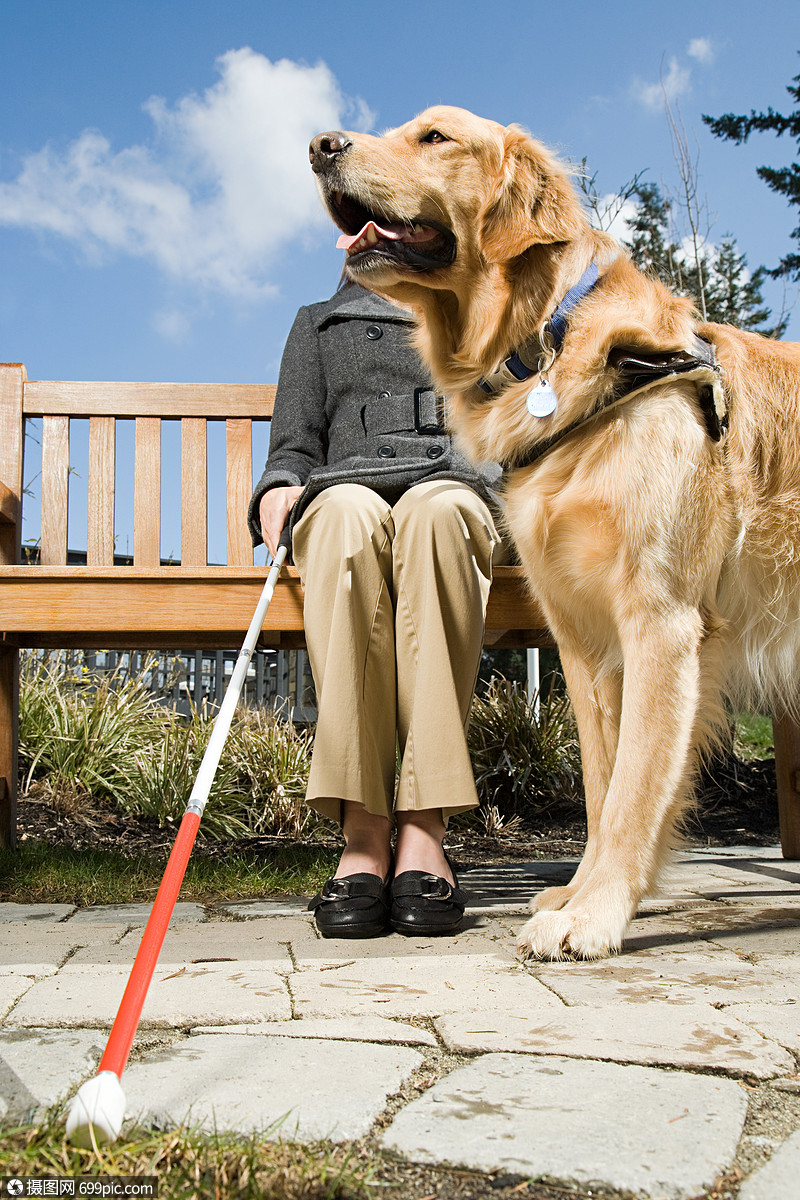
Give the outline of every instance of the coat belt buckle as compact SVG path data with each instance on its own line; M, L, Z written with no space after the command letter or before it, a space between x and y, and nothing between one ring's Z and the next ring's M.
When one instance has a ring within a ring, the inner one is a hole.
M431 388L415 388L414 393L414 427L417 433L427 436L434 436L445 432L443 418L443 398L438 397ZM428 414L423 413L424 397L432 397L436 412L436 424L424 418L429 415L430 410L428 401Z

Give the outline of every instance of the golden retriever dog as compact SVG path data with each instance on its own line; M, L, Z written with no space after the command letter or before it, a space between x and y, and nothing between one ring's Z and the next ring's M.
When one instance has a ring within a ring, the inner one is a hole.
M380 137L338 131L321 134L311 142L311 163L330 214L341 229L350 278L416 311L417 343L448 403L452 430L473 459L505 464L505 518L530 584L556 638L579 729L589 829L585 854L571 883L539 894L519 942L525 955L594 958L617 949L642 897L653 892L689 800L698 756L726 728L726 699L796 712L800 612L800 347L699 320L692 304L638 271L615 241L590 227L566 168L527 134L451 107L436 107Z

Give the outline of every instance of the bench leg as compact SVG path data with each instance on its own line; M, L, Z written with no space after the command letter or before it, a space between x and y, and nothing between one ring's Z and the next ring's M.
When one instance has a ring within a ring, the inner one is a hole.
M781 840L783 858L789 860L800 860L800 725L786 716L773 719L773 739L775 754Z
M17 751L19 704L19 651L15 648L0 645L0 847L12 849L16 847Z

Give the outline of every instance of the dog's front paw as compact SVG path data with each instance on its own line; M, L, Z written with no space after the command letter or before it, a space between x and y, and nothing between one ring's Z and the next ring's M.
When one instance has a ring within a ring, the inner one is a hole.
M544 960L593 959L605 957L619 950L626 923L602 921L588 911L566 908L556 911L538 911L521 931L518 940L518 951L523 958L531 957Z
M534 898L531 903L531 908L533 912L554 911L563 908L575 893L576 889L570 885L546 888Z

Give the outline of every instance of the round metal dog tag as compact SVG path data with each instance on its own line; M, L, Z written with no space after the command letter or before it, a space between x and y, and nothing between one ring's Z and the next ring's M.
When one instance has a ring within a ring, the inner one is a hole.
M555 411L557 404L556 394L546 379L540 379L539 383L527 396L526 405L528 412L534 417L545 417L550 415Z

